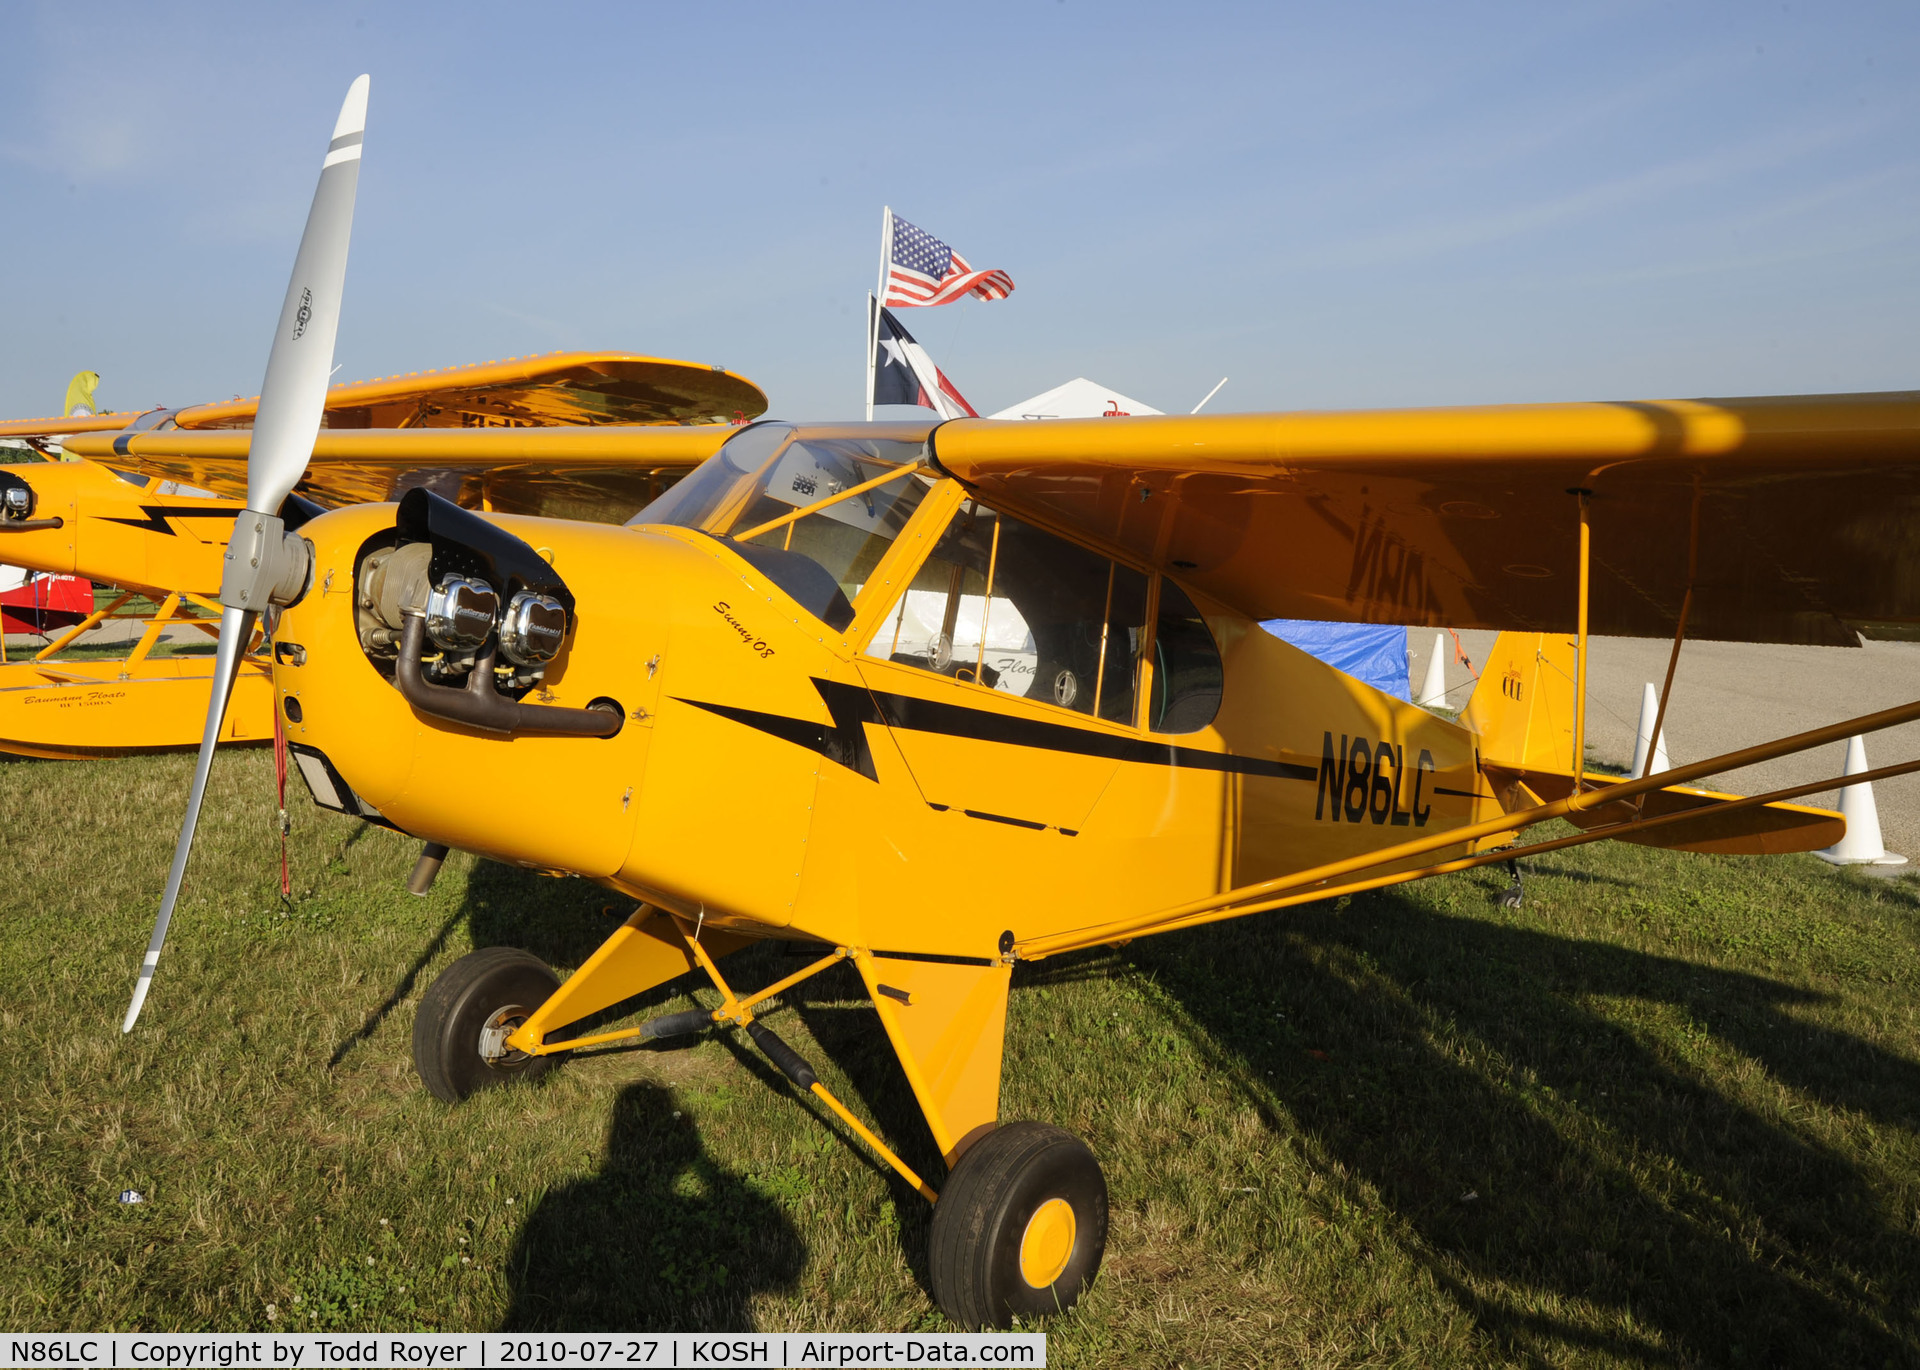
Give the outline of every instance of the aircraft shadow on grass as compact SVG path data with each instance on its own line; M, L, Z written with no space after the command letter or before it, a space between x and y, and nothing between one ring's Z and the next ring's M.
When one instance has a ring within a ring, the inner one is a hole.
M1403 892L1391 891L1142 941L1021 967L1014 987L1063 984L1132 967L1173 995L1217 1067L1235 1077L1276 1134L1299 1135L1372 1189L1412 1230L1437 1283L1493 1337L1523 1359L1595 1353L1657 1363L1920 1363L1920 1243L1860 1168L1808 1136L1735 1100L1601 1010L1596 1000L1661 1006L1798 1093L1887 1128L1920 1129L1920 1066L1794 1015L1817 994L1776 980L1531 929L1442 915ZM530 1215L515 1251L509 1328L744 1328L752 1292L788 1284L805 1264L804 1244L777 1206L708 1158L663 1088L638 1083L620 1094L601 1173L553 1193ZM554 881L484 862L472 871L465 904L422 952L423 967L464 917L474 946L520 945L558 966L578 965L632 907L583 881ZM849 1100L928 1175L944 1171L851 969L837 968L790 992L772 1020L795 1014L851 1086ZM893 1192L901 1250L924 1285L926 1205L872 1161ZM799 965L772 944L730 957L723 967L744 992ZM663 1258L656 1237L689 1272L727 1267L727 1284L678 1295L645 1272ZM1632 1316L1647 1338L1581 1325L1604 1320L1538 1311L1553 1298ZM598 1017L657 1011L697 982L685 977ZM734 1042L740 1064L811 1110L755 1052ZM1499 1078L1439 1043L1505 1063ZM1656 1193L1630 1167L1663 1177ZM1591 1121L1571 1136L1569 1109Z
M1920 1241L1864 1171L1820 1142L1738 1102L1595 1008L1596 999L1662 1005L1796 1092L1884 1127L1920 1125L1920 1066L1791 1013L1819 996L1775 980L1530 929L1443 916L1399 891L1134 943L1128 958L1174 996L1277 1134L1300 1135L1367 1185L1419 1235L1413 1253L1484 1330L1525 1361L1597 1353L1637 1361L1691 1364L1920 1364ZM1608 1334L1539 1309L1556 1298L1624 1314L1654 1335ZM1504 1063L1498 1074L1445 1048ZM1632 1170L1661 1176L1655 1193ZM1568 1126L1571 1109L1598 1126Z

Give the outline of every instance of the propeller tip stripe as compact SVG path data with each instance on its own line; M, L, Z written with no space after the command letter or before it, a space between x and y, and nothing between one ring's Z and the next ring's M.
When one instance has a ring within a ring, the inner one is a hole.
M131 1032L141 1012L150 984L150 972L143 971L137 982L132 1001L122 1025L123 1035Z
M346 134L362 132L365 126L368 94L370 83L370 75L362 74L352 84L348 92L333 133L335 140Z

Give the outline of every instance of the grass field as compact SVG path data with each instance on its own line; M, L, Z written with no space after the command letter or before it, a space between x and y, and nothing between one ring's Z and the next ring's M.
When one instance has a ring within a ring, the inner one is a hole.
M1071 1366L1920 1364L1920 886L1835 872L1808 858L1741 861L1591 845L1537 860L1520 910L1495 906L1495 869L1020 968L1012 1000L1003 1116L1051 1119L1084 1134L1106 1167L1115 1207L1106 1268L1080 1310L1049 1325L1052 1364ZM223 753L167 958L138 1032L117 1034L177 824L191 758L1 764L0 1024L8 1043L0 1120L0 1328L25 1329L471 1328L930 1329L945 1325L924 1291L927 1208L747 1050L725 1039L576 1058L541 1088L495 1092L450 1110L415 1086L407 1046L415 1004L437 970L474 945L525 945L563 969L578 964L630 908L596 888L455 857L427 900L401 890L415 851L394 835L293 803L294 900L280 901L268 754ZM773 1021L917 1165L938 1176L938 1160L854 981L824 976ZM790 964L770 946L734 959L736 984L766 983Z

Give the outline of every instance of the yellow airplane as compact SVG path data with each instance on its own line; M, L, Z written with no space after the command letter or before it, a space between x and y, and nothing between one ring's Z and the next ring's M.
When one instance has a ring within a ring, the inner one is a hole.
M326 166L283 312L251 452L214 459L191 433L132 436L127 460L248 491L221 594L223 672L261 612L276 609L273 689L315 800L421 838L421 882L449 847L593 880L638 902L635 913L565 981L527 952L489 946L449 966L423 997L412 1035L417 1073L441 1100L543 1075L571 1053L709 1030L739 1030L933 1205L929 1270L934 1299L960 1325L997 1326L1070 1308L1097 1274L1107 1235L1107 1185L1089 1148L1058 1125L999 1119L1002 1040L1012 970L1018 963L1606 838L1691 850L1761 854L1824 847L1844 832L1840 815L1788 802L1835 780L1745 799L1697 787L1710 774L1920 717L1920 701L1634 781L1584 773L1588 633L1708 638L1835 643L1920 632L1920 566L1904 535L1920 504L1920 394L1009 423L750 425L623 527L462 508L428 490L326 512L288 534L271 513L304 472L316 432L298 408L331 364L357 161ZM842 961L855 965L948 1170L919 1175L769 1025L786 991ZM1400 702L1323 665L1258 628L1275 615L1506 629L1459 723ZM718 1006L582 1033L582 1020L690 971L710 981ZM193 838L212 745L204 743L159 917L123 1028L131 1032L149 991ZM818 944L825 954L772 985L733 985L719 963L760 938ZM613 444L641 469L677 434L629 431ZM364 77L335 127L361 145ZM1522 829L1559 817L1575 832L1517 845Z
M173 478L121 476L114 468L135 433L201 433L213 451L245 454L259 401L253 399L179 409L0 422L0 434L91 459L0 467L0 562L76 576L121 588L122 593L23 661L0 665L0 751L54 759L191 747L198 740L213 669L203 657L150 655L166 629L186 625L217 635L221 565L239 500L210 497L189 466ZM628 353L555 353L333 386L327 393L314 465L290 500L308 516L326 505L383 498L422 482L467 505L495 507L487 473L520 460L543 466L538 498L522 487L507 496L507 506L617 522L633 513L713 449L734 424L763 414L767 398L755 384L722 368ZM593 450L576 436L588 428L636 426L685 425L684 437L647 470L575 471L552 458L545 437L569 433L577 450ZM223 742L264 742L273 737L270 685L264 660L250 651L239 674ZM71 644L106 621L133 617L145 626L124 658L62 659ZM96 373L81 372L69 388L69 406L91 398ZM452 431L481 440L478 447L449 452L440 437ZM151 613L127 608L136 595L152 601Z

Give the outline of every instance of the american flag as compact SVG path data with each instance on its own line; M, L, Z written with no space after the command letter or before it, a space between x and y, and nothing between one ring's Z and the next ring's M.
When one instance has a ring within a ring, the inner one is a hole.
M888 211L887 282L881 304L892 307L945 305L970 294L985 300L1005 299L1015 289L1012 279L1001 270L976 271L948 244Z

